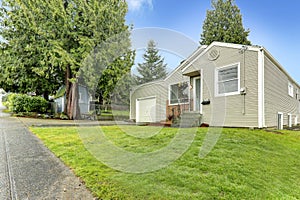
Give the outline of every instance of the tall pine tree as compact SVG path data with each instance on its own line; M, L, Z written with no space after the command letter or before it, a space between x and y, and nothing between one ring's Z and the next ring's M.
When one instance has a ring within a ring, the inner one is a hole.
M143 55L144 63L139 63L137 69L140 75L136 77L137 79L138 84L141 84L165 78L167 74L166 68L167 64L164 64L164 58L162 58L160 54L159 56L159 51L156 46L155 42L153 40L149 40L147 48L145 54Z
M51 92L64 82L66 86L66 96L65 111L70 119L80 118L78 86L79 69L83 66L84 61L98 45L119 34L128 31L129 27L125 23L125 18L127 11L127 3L123 0L90 0L86 1L78 0L53 0L49 1L39 0L2 0L2 5L0 9L0 34L4 40L0 40L0 54L3 59L0 60L1 70L0 80L3 78L7 89L11 88L21 92L34 91L38 91L45 94ZM117 80L123 74L123 70L127 72L130 68L130 61L133 57L130 51L121 55L125 59L115 58L117 63L106 63L110 65L106 73L101 77L105 80L101 83L111 86L102 89L105 93L112 88L116 81L112 81L112 77ZM123 66L122 60L126 62ZM123 68L119 67L122 63Z
M247 38L249 34L250 30L245 30L242 23L242 16L239 9L237 5L235 5L234 0L212 0L212 5L213 9L207 11L206 18L203 25L203 32L201 35L201 45L208 45L215 41L240 44L250 45L251 43Z

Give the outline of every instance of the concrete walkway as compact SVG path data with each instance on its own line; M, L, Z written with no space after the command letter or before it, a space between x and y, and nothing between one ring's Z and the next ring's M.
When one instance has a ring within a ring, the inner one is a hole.
M81 199L94 199L90 192L85 187L83 183L73 174L71 170L67 167L47 149L37 137L33 135L19 119L10 117L2 112L4 108L0 101L0 186L0 200L7 200L27 199L32 200L44 200L48 199L55 200L70 199L74 200Z

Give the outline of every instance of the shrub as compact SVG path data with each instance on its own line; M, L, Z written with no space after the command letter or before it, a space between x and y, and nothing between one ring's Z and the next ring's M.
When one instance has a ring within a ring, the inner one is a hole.
M13 93L8 95L7 100L5 103L5 106L7 106L9 110L16 113L20 113L24 112L27 113L34 112L45 113L47 110L48 106L48 102L44 98L36 96L33 97L25 94L17 94Z

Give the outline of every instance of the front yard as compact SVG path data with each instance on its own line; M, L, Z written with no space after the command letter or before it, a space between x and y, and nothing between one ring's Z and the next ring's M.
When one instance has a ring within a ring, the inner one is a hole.
M79 134L83 129L86 133L98 127L66 128L31 128L31 131L39 137L50 150L71 168L85 182L87 187L100 199L300 199L300 132L282 131L283 134L276 134L260 130L234 129L224 129L215 147L203 160L198 157L199 151L208 129L204 128L198 129L195 139L186 153L170 165L157 171L138 174L127 173L114 170L101 163L87 151ZM125 134L123 127L111 126L102 128L106 137L115 145L125 150L135 152L150 152L168 145L177 132L176 128L164 128L157 134L149 138L138 138ZM127 126L125 132L133 132L132 133L153 131L154 127L143 127Z

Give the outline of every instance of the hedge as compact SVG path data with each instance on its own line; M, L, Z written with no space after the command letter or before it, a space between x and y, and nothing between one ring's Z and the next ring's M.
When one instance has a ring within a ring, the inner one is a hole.
M41 97L37 96L31 96L24 94L18 94L12 93L8 95L7 100L4 104L10 111L15 113L28 112L33 112L44 113L47 111L48 105L48 101Z

